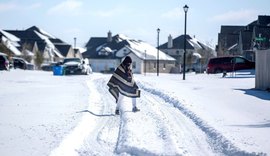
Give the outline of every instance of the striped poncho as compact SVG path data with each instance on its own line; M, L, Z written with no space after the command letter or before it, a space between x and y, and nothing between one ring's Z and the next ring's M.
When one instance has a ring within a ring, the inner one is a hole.
M140 91L134 80L133 76L130 69L126 69L122 63L114 72L112 76L107 84L109 87L109 91L115 98L117 103L119 95L119 93L128 97L134 97L132 98L139 97L140 97Z

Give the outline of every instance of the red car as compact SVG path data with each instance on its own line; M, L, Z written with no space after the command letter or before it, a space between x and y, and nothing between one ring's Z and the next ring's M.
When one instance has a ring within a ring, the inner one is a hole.
M10 62L9 64L8 56L5 54L0 52L0 70L9 70Z
M208 63L207 68L207 74L214 73L230 72L232 71L248 69L255 69L255 62L250 61L244 58L245 57L237 56L230 56L226 57L221 57L211 58Z

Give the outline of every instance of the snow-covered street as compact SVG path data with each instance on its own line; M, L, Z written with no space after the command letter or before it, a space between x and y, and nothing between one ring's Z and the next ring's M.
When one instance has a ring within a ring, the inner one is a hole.
M253 71L238 72L225 78L218 74L214 75L200 74L187 74L186 81L182 80L180 74L161 74L158 78L155 74L135 75L135 78L142 92L141 97L137 99L138 107L142 110L133 114L132 110L131 99L125 98L119 115L115 115L115 102L106 85L111 75L94 73L89 76L53 76L51 72L33 71L11 70L10 72L0 71L0 133L0 154L16 156L41 155L61 156L74 155L185 155L195 156L202 155L270 155L270 150L269 146L270 142L269 132L270 116L270 93L253 89L255 81Z

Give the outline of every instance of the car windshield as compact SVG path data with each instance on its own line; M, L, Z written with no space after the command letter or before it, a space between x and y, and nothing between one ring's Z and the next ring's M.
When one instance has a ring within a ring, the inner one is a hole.
M80 63L81 62L79 58L71 58L69 59L65 59L63 62L64 64L68 62L79 62Z

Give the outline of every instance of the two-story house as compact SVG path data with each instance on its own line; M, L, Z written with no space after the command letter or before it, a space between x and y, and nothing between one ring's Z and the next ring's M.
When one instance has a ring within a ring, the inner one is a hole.
M218 56L239 55L241 55L245 57L250 60L255 61L255 49L269 49L270 47L270 16L263 15L263 16L259 15L257 20L256 20L245 26L221 26L221 30L219 34L218 35L218 44L217 46Z
M167 54L171 56L176 59L176 63L177 69L178 71L182 71L180 66L183 66L184 54L184 40L186 43L186 70L192 70L198 72L202 72L205 70L207 61L208 61L208 58L215 56L216 56L214 49L195 38L188 35L186 35L186 42L185 40L185 36L183 35L177 37L173 39L173 38L170 34L168 37L168 42L165 43L159 46L159 49L163 51Z
M107 37L91 37L86 46L87 51L83 53L83 57L89 59L92 68L94 72L112 72L119 65L121 61L125 56L129 55L133 60L132 68L134 73L142 73L146 72L151 73L157 72L157 60L159 60L159 73L170 73L172 69L175 65L175 59L147 43L143 41L130 38L122 34L118 34L114 36L109 31ZM157 59L157 54L160 56Z

